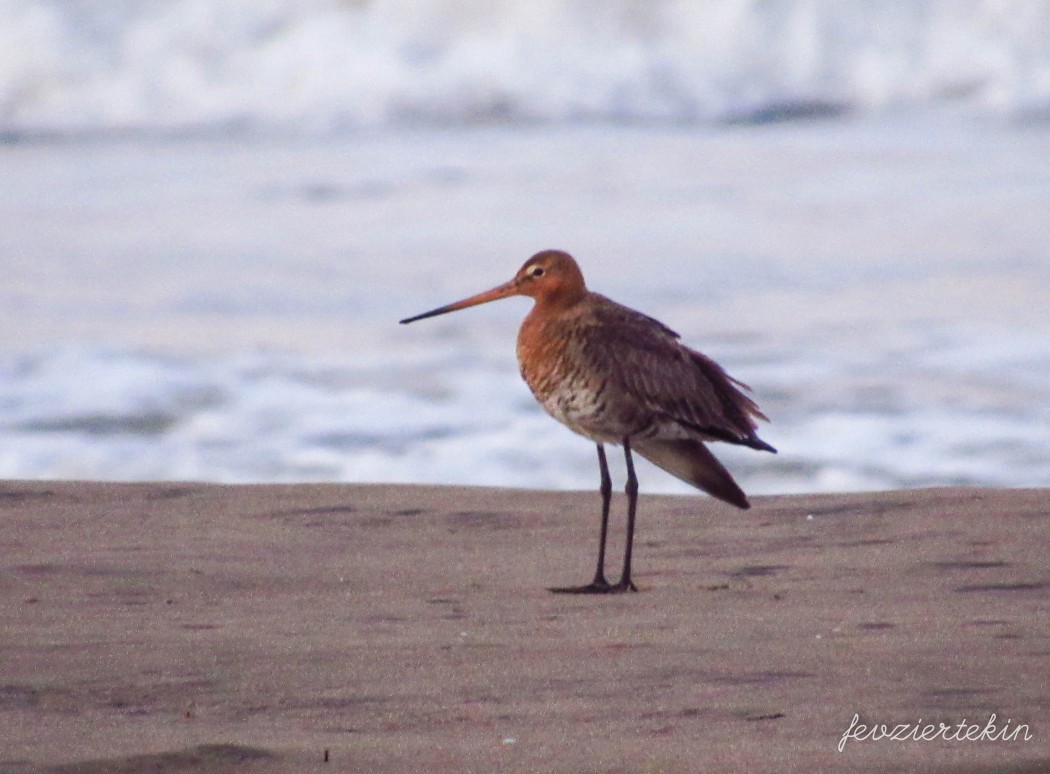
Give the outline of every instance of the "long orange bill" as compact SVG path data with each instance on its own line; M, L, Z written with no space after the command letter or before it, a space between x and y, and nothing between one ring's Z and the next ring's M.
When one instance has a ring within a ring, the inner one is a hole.
M519 293L517 283L513 280L492 289L467 298L415 316L400 320L400 324L407 324L422 319L441 315L466 308L502 299Z

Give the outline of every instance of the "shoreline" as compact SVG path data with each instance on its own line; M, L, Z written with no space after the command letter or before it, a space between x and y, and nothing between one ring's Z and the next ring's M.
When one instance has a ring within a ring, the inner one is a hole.
M844 494L758 496L744 513L707 498L641 494L634 561L638 594L598 597L553 595L545 587L585 582L593 573L599 502L597 493L396 485L309 484L269 485L0 481L3 664L0 685L0 772L203 771L287 772L298 771L557 771L834 770L1034 771L1050 768L1050 702L1043 679L1050 654L1050 490L949 488ZM1000 724L1027 725L1030 740L854 739L837 749L855 714L863 724L985 724L994 713ZM620 569L624 497L614 495L607 569L611 577Z

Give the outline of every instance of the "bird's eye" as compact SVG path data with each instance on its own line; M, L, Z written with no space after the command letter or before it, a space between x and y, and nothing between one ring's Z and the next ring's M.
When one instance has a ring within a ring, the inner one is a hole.
M532 277L540 277L544 275L545 271L542 266L535 266L530 270L529 275Z

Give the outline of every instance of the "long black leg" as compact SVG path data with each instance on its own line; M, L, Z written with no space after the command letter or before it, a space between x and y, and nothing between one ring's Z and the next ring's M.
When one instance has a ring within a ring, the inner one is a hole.
M555 593L606 593L613 588L606 579L604 573L605 553L612 488L611 478L608 467L604 446L598 442L597 447L601 478L600 491L602 499L602 512L600 530L600 538L596 572L594 578L589 585L574 587L557 587L548 589Z
M627 527L623 569L620 581L611 589L621 592L638 590L631 580L631 564L638 493L638 483L634 468L629 439L626 435L623 440L627 472L627 479L625 490L628 500Z
M601 476L600 491L602 499L602 512L600 530L600 539L596 573L591 585L609 585L604 576L605 554L612 486L611 478L608 467L604 446L598 442L597 449Z

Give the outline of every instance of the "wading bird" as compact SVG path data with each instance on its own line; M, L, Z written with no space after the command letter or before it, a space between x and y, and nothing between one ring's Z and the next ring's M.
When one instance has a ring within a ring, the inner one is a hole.
M588 290L578 265L568 253L548 249L529 258L511 281L465 299L400 321L404 324L516 295L533 297L535 304L519 329L516 354L522 376L542 408L573 431L596 442L600 469L602 508L597 571L588 585L549 589L561 593L613 593L637 590L630 576L638 487L632 456L632 450L682 480L733 506L750 508L747 498L728 472L706 447L704 442L721 441L771 452L777 451L756 435L756 419L768 420L744 391L751 388L729 376L715 361L681 343L678 334L656 320ZM621 579L613 585L604 578L605 550L612 485L604 447L606 443L623 445L626 462L627 530Z

